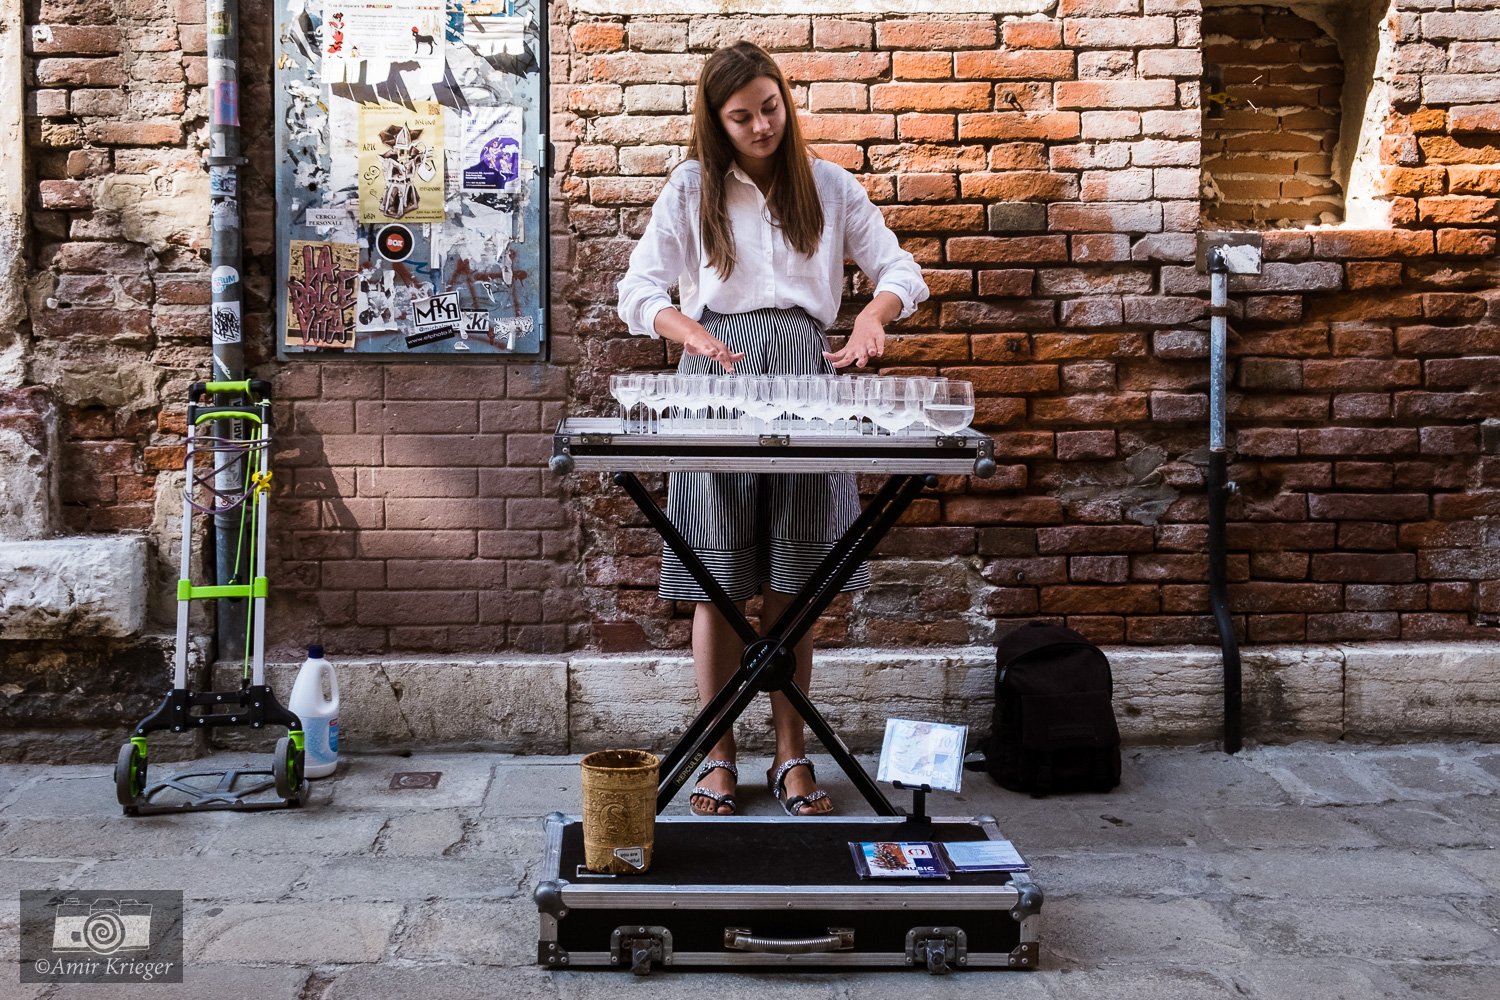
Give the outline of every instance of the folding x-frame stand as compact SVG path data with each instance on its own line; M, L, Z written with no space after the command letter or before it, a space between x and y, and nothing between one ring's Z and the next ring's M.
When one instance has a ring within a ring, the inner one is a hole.
M850 750L795 682L795 646L814 624L858 567L924 488L937 485L935 475L894 474L843 535L764 635L758 635L632 472L615 472L612 480L627 492L746 646L737 672L695 718L673 749L663 759L656 808L659 815L759 692L782 692L878 815L901 815L854 757Z

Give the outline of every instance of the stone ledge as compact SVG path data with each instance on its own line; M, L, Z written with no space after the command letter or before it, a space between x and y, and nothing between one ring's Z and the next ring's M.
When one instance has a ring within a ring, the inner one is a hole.
M350 747L366 750L405 746L471 745L518 753L582 752L609 746L664 747L684 729L696 710L690 658L681 654L578 654L568 657L472 657L337 661L343 697L341 724ZM1244 647L1242 652L1245 737L1255 743L1280 743L1303 739L1401 740L1500 737L1500 644L1381 643ZM993 703L994 652L985 646L952 648L832 650L819 654L810 695L852 750L877 751L888 716L968 723L976 738L988 732ZM1131 744L1211 743L1222 736L1222 668L1216 647L1108 647L1114 673L1116 711L1123 737ZM759 698L740 720L735 734L743 749L757 753L771 748L769 704ZM267 671L278 693L289 691L297 664L272 664ZM219 684L233 684L237 669L219 665Z
M87 536L66 538L0 542L0 640L20 640L97 637L127 637L140 633L146 624L147 540L141 536Z

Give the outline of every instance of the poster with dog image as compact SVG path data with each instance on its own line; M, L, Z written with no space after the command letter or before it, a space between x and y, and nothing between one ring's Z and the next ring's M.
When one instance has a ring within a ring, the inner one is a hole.
M444 0L409 0L399 5L358 0L325 0L324 9L322 77L327 84L371 87L396 80L412 98L432 97L432 86L442 83L445 72L445 30L447 17Z

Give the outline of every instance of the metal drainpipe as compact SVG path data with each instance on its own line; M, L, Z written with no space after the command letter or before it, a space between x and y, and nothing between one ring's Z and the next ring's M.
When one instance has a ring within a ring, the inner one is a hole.
M1210 601L1221 643L1224 684L1224 751L1229 754L1237 753L1242 747L1241 720L1241 663L1227 596L1226 541L1227 499L1236 488L1227 478L1226 414L1228 277L1229 270L1222 248L1215 246L1207 251L1207 268L1211 278L1209 448L1207 486Z
M242 255L238 179L241 162L238 105L238 0L207 0L207 92L210 118L208 163L211 183L211 304L212 380L235 381L245 379L242 334ZM239 515L219 515L214 518L216 581L219 585L250 582L249 552L242 550ZM218 659L238 660L244 656L247 600L217 600ZM216 489L232 493L243 487L244 461L225 462L216 472ZM216 435L244 439L242 421L220 421L215 424ZM220 394L214 398L217 405L230 405L239 401L238 395Z

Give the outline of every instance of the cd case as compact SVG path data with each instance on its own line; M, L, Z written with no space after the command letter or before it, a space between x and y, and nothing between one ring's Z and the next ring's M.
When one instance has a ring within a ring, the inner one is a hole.
M950 878L949 867L933 842L907 842L881 841L877 842L850 842L849 846L858 872L862 878L897 878L942 879Z

